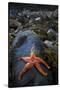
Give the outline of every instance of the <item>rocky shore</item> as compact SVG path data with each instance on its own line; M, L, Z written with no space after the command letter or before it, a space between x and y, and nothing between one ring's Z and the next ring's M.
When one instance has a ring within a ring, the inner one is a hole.
M19 10L17 7L12 6L12 9L11 6L9 6L9 22L8 20L9 24L9 32L8 30L9 34L9 53L11 53L11 49L12 50L14 46L13 43L16 37L19 37L17 36L21 34L18 33L24 32L28 30L29 32L29 30L35 32L41 40L43 42L44 46L44 53L48 55L48 58L47 59L45 58L49 64L51 68L52 76L53 79L51 84L57 84L58 82L58 8L52 9L54 10L48 9L41 9L41 8L36 10L34 9L30 6L32 8L25 8L22 6L24 8L20 8L19 6ZM20 40L21 46L24 41L25 39L26 41L26 37L21 38L23 39L20 38ZM20 44L16 45L20 47Z

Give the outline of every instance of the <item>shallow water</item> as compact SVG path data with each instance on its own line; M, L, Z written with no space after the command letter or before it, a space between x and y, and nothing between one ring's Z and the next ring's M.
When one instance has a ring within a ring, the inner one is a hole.
M33 66L32 69L27 72L24 76L22 80L18 80L19 73L23 68L25 64L23 61L18 61L18 57L22 56L26 56L30 55L31 49L33 44L35 44L37 50L39 51L40 55L42 55L44 51L44 47L42 46L44 46L42 42L35 33L29 30L28 31L20 32L22 33L19 32L16 37L13 43L13 52L10 53L12 53L12 57L11 58L13 67L12 72L14 72L14 74L12 74L12 77L14 77L14 80L12 85L15 86L26 86L31 85L29 86L38 85L46 85L51 84L52 80L52 77L51 72L49 72L45 67L46 72L50 73L49 74L48 77L45 77L40 74ZM25 42L21 44L23 45L16 46L18 45L15 43L19 43L18 39L19 40L21 40L20 42L21 42L24 40L19 39L22 37L25 36L27 37L25 41L23 41ZM40 66L43 67L43 65Z

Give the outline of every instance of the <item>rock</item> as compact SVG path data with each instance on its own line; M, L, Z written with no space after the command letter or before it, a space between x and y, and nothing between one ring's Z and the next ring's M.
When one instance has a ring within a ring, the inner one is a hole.
M39 21L40 19L40 17L38 17L34 20Z
M45 40L44 43L47 47L55 51L55 52L59 52L58 51L57 41L51 41Z
M9 33L12 33L16 30L14 28L10 28Z
M49 28L47 32L48 38L48 39L52 41L52 40L56 40L56 33L51 27L50 30Z
M56 35L56 33L51 27L49 30L48 28L47 34L51 33L55 33Z
M54 47L53 46L53 42L46 40L43 42L50 48Z
M9 11L10 17L17 17L18 10L16 9L10 9L10 13Z
M9 22L9 27L12 28L17 29L20 25L21 27L21 23L20 23L15 19L10 19Z
M52 16L52 11L49 11L45 12L48 18L51 18Z
M39 54L42 58L44 54L44 45L42 41L40 39L36 33L30 30L28 30L23 32L22 31L18 32L18 34L16 36L15 40L14 40L12 45L13 47L13 48L10 54L8 55L10 55L10 59L11 63L9 63L10 65L8 66L12 65L11 66L10 68L9 66L9 72L11 72L11 74L9 78L10 82L10 86L12 87L19 86L27 86L42 85L47 85L52 84L52 80L53 80L51 71L49 71L46 69L48 73L48 76L46 77L42 76L34 67L27 73L25 75L22 80L18 80L19 73L23 68L25 64L24 62L20 61L18 61L18 57L23 56L28 56L29 55L33 44L35 44L36 48L39 52L41 54Z
M21 11L20 13L19 11L17 16L21 17L22 15Z
M32 24L33 20L31 18L29 21L29 24Z
M52 17L57 18L58 18L58 9L57 9L53 12Z

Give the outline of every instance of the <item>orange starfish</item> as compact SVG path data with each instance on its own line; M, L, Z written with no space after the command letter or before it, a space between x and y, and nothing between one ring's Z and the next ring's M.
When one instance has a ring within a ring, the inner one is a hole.
M35 47L33 46L31 50L31 55L28 57L19 57L19 60L23 60L24 62L28 62L27 63L24 67L22 71L19 73L19 77L18 77L20 81L23 77L24 75L24 74L34 66L39 72L40 73L44 76L47 76L48 75L47 72L44 71L40 65L41 63L45 65L48 69L50 68L46 62L41 58L36 56L34 53Z

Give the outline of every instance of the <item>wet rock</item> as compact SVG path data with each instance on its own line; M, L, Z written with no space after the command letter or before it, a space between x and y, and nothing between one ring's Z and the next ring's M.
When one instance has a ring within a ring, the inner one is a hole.
M56 40L56 32L51 28L49 29L48 29L47 33L49 41L50 40Z
M21 22L20 24L16 19L10 19L9 22L9 26L10 28L14 28L16 31L17 27L21 26Z
M19 34L17 34L15 39L12 45L13 47L13 49L12 49L10 58L12 67L11 75L10 79L12 80L10 80L12 84L11 86L30 86L34 85L32 86L37 85L47 85L52 84L52 76L51 71L49 71L45 68L48 73L48 76L46 77L42 76L34 67L27 73L25 75L23 79L22 80L18 80L19 73L23 68L25 64L23 61L18 61L18 57L22 56L26 56L30 55L30 52L33 44L35 44L36 48L39 52L40 57L43 57L44 53L44 45L42 41L40 39L36 33L30 30L28 30L23 32L21 31L17 33Z
M56 33L51 27L49 30L48 28L47 34L51 33L55 33L56 35Z
M12 33L16 30L14 28L10 28L9 33Z
M53 46L53 42L46 40L43 42L50 48L54 47Z
M21 17L22 16L22 12L18 12L18 15L16 16Z
M16 9L10 9L10 13L9 11L10 17L14 17L12 18L17 17L18 10Z
M52 17L53 17L57 19L58 17L58 9L57 9L53 12Z
M39 21L40 19L40 17L38 17L34 20Z
M31 18L29 21L29 24L32 24L33 20Z
M45 40L44 43L47 47L55 51L56 53L58 50L57 46L58 47L57 45L57 41L51 41Z

